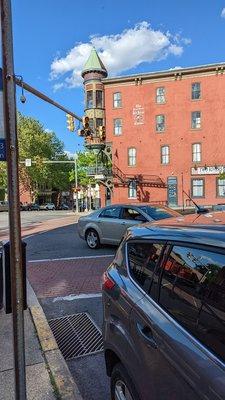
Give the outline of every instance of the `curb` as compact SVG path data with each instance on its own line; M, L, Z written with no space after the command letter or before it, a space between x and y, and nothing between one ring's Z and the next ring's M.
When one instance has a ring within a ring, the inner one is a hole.
M29 307L32 318L34 323L41 347L46 364L49 372L51 382L58 400L83 400L78 388L74 381L67 365L59 349L42 308L40 305L37 305Z

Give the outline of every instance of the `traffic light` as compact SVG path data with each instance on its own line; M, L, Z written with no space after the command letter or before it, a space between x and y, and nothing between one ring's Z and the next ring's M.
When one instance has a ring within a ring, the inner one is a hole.
M99 134L100 140L105 141L106 137L106 131L105 126L99 126Z
M69 114L66 114L67 122L67 129L72 132L76 129L75 128L74 117Z
M85 133L84 129L79 129L78 132L78 136L85 136Z
M84 116L82 119L83 126L84 130L89 130L89 117L88 116Z

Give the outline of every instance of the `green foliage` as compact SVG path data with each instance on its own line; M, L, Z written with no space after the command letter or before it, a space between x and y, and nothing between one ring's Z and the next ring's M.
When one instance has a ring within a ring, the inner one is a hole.
M7 185L7 171L6 162L2 162L1 160L0 165L0 189L6 189Z
M54 132L46 132L42 124L33 118L24 116L18 113L18 131L19 153L19 159L23 161L28 158L37 163L32 163L32 167L27 167L23 164L20 164L20 179L25 186L29 186L34 193L37 187L43 185L48 185L48 187L56 188L59 190L67 190L70 185L69 175L71 168L71 164L46 164L42 162L45 160L68 160L67 156L64 152L64 145L56 136Z
M95 183L94 178L88 176L87 173L87 168L90 167L95 167L96 163L96 155L92 152L78 152L77 166L78 186L86 187L89 184L93 184ZM75 170L74 170L70 172L70 180L71 182L75 182Z

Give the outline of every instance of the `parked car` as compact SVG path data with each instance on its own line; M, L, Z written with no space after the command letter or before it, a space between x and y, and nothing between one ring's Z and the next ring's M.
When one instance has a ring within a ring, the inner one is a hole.
M31 203L29 206L29 210L32 211L40 211L40 207L39 204L35 203Z
M113 205L102 208L86 216L80 217L78 223L78 230L80 237L86 241L88 246L92 249L96 249L102 244L111 244L118 245L120 242L128 227L142 223L162 219L169 218L180 215L179 213L166 207L150 206L145 204L131 205L124 204L120 205Z
M55 210L55 206L54 203L48 203L40 205L40 210L46 210L46 211L50 210L54 211Z
M8 211L9 206L7 201L0 201L0 212L3 211Z
M225 399L225 229L225 213L214 213L200 215L190 215L180 218L173 218L155 223L129 228L125 237L118 249L114 260L103 277L103 305L104 313L103 334L105 358L107 373L111 380L111 400L138 400L194 400L205 399L212 400Z
M60 210L69 210L69 206L67 204L63 203L57 208Z

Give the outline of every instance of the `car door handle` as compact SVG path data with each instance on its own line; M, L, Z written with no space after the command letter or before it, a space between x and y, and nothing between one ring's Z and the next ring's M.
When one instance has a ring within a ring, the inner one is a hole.
M151 328L149 326L145 325L143 326L142 324L138 323L137 324L137 328L139 335L143 337L152 348L157 349L158 347L157 343L156 342L153 337L153 333Z
M127 223L125 222L121 222L121 225L125 225Z

